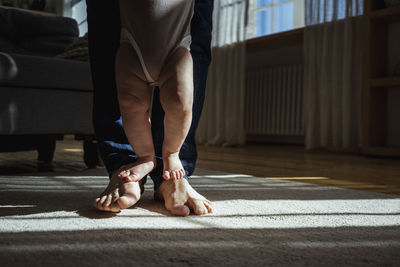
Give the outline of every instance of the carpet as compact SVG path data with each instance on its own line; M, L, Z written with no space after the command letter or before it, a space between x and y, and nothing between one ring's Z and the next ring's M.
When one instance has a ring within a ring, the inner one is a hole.
M316 185L198 169L190 181L193 187L214 203L214 213L210 215L181 217L170 216L161 203L154 201L151 178L146 185L146 191L137 205L117 214L99 212L92 208L93 199L105 188L108 179L103 168L76 171L0 175L0 266L249 266L335 266L339 265L362 266L400 266L400 196Z

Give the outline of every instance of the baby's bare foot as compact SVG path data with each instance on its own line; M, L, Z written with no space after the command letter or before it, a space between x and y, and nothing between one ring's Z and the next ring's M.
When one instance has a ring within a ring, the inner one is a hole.
M168 154L163 156L163 169L164 167L163 174L163 178L166 180L172 179L173 180L178 180L183 178L185 174L185 172L181 162L179 158L179 154L177 151L176 153Z
M123 166L118 170L117 174L118 178L122 179L127 182L136 182L140 180L154 169L156 165L156 160L154 156L151 156L147 157L139 158L137 162Z

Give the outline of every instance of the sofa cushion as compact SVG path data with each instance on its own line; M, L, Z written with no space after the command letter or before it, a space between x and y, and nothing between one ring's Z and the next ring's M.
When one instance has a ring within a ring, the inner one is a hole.
M16 67L16 73L10 77L6 78L0 79L0 86L38 88L57 89L61 89L79 91L92 91L90 68L89 63L85 62L46 57L32 56L16 54L8 54L0 53L0 69L5 70L12 66ZM10 59L14 61L14 65L9 63Z
M62 36L79 37L79 29L76 21L71 18L59 16L46 16L20 10L7 8L0 8L0 35L6 35L13 39L20 39L29 38L33 36L40 36L53 35Z
M76 21L70 18L59 16L46 16L9 8L0 8L0 35L2 39L8 40L8 42L4 41L0 42L0 51L10 53L21 53L31 55L54 56L62 52L64 48L78 38L79 34L79 29Z
M28 41L21 42L17 44L14 43L14 48L18 47L21 52L13 52L11 53L20 54L32 55L47 56L52 57L58 54L63 51L67 45L75 41L76 39L71 37L65 36L40 36L36 37L33 37Z

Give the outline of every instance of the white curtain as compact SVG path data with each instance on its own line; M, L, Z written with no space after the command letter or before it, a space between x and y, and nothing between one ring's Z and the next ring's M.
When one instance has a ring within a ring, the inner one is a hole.
M304 101L305 141L307 149L322 147L335 150L354 151L358 149L360 145L361 121L361 110L362 96L361 92L362 68L362 26L363 0L305 0L306 24L304 39Z
M214 0L213 27L212 52L212 61L209 69L206 90L206 97L202 115L197 133L196 139L198 144L231 146L236 145L241 145L245 143L244 117L245 64L245 55L246 49L244 41L245 35L245 24L247 0Z

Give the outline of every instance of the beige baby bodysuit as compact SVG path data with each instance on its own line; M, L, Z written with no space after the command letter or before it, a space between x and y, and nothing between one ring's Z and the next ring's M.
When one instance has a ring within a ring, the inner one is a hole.
M121 30L121 42L126 42L130 43L137 54L141 64L144 73L150 85L156 86L160 72L167 59L177 48L182 46L190 50L191 39L190 30L190 25L193 14L194 6L194 0L120 0Z

